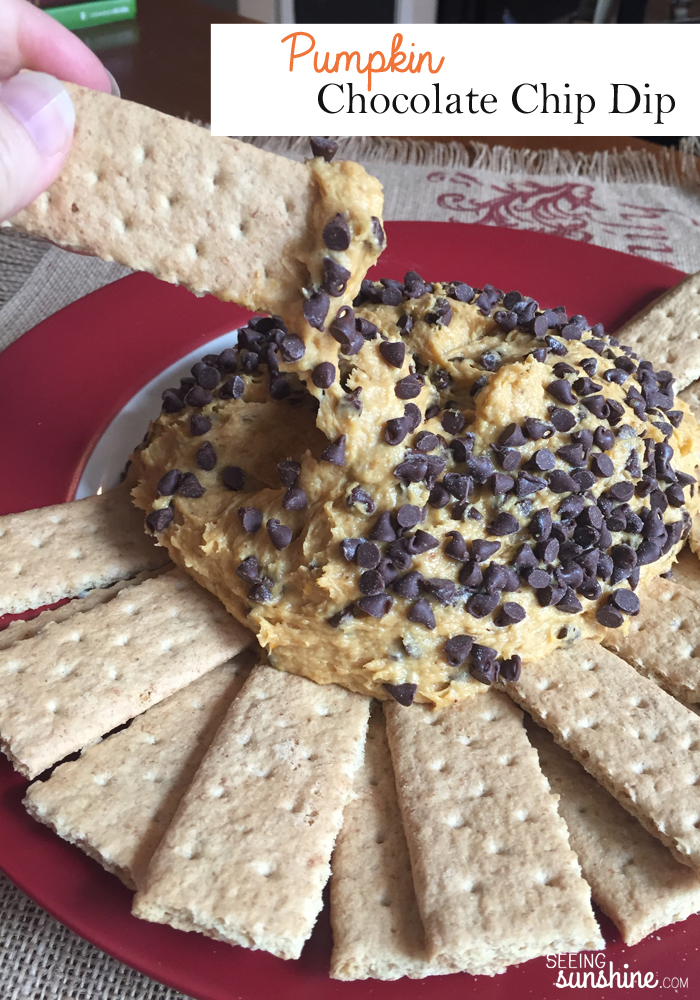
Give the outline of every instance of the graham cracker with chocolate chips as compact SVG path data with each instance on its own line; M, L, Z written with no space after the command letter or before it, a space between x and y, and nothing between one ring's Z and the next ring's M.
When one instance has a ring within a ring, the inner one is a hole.
M632 946L659 928L683 919L700 909L700 879L691 869L680 863L628 813L564 750L559 747L548 732L531 722L527 727L529 739L538 751L540 765L554 792L559 796L558 809L567 826L571 845L581 865L583 876L591 887L593 899L618 927L626 944Z
M322 686L264 665L255 668L228 712L151 863L134 902L134 915L181 929L199 931L216 939L268 951L282 958L298 958L322 906L322 890L330 874L330 857L356 773L361 763L368 718L369 700L333 685Z
M148 864L225 713L249 673L251 654L244 653L214 669L138 717L131 725L86 750L78 760L59 765L47 781L31 784L23 803L30 814L66 840L78 846L133 889L140 883Z
M504 971L507 966L549 953L601 948L605 946L591 909L590 890L582 878L576 857L569 847L566 828L522 725L522 713L503 693L492 690L440 710L414 704L409 710L393 703L384 702L388 734L419 909L425 930L428 958L452 970L491 975Z
M696 592L677 580L657 578L640 595L640 613L630 619L629 630L626 635L620 635L617 630L610 630L604 639L604 644L645 675L655 681L676 698L689 704L700 704L700 673L698 657L700 653L700 591ZM684 560L680 570L674 570L682 580ZM699 560L690 552L690 560Z
M584 641L535 663L525 662L519 682L505 684L507 692L553 735L618 802L674 853L679 861L700 871L700 717L615 654L591 641Z
M354 796L346 807L332 859L331 895L330 899L333 942L330 975L338 980L419 978L447 973L451 970L427 959L424 932L416 900L408 850L402 824L382 708L376 703L370 717L363 766L358 770L353 788Z
M103 494L72 502L0 517L0 614L18 613L69 597L75 597L89 590L106 587L146 570L153 570L169 562L168 553L144 533L142 514L133 507L128 488L124 485Z
M228 615L217 599L177 569L120 592L112 601L58 624L51 623L33 638L27 638L0 652L0 746L19 772L31 779L75 750L80 750L183 687L245 648L253 637Z
M301 299L301 290L320 278L320 272L310 279L309 266L318 249L322 228L339 209L328 207L328 218L322 217L328 182L341 175L381 214L381 185L355 163L309 165L293 161L231 138L211 136L206 129L135 103L67 84L77 115L72 149L57 181L32 204L10 221L18 230L50 239L57 244L113 260L200 293L208 292L254 309L278 313ZM348 288L350 301L381 247L366 248L363 234Z
M700 272L688 276L627 322L615 335L621 343L632 348L640 357L651 362L656 370L671 370L676 377L678 389L683 389L700 377Z

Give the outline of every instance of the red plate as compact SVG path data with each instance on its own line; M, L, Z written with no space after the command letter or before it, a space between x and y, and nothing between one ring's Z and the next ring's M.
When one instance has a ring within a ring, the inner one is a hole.
M183 355L240 324L247 313L209 297L200 298L139 273L97 291L41 323L0 355L0 469L0 512L8 513L71 499L84 464L99 437L119 410L146 382ZM258 1000L265 997L305 1000L336 998L437 998L561 998L554 960L538 959L492 979L457 975L420 981L337 983L327 976L330 934L326 909L300 961L289 962L135 919L130 914L131 892L87 857L29 818L20 804L26 784L4 759L0 766L0 867L21 889L74 931L124 962L198 1000ZM548 306L563 305L612 331L649 301L679 281L681 273L645 259L537 233L461 224L400 222L388 224L389 246L376 273L398 279L410 268L430 279L462 279L481 287L486 281L505 289L518 288ZM609 949L588 959L613 963L615 973L648 972L675 996L691 996L700 981L699 916L648 938L638 947L627 950L609 921L602 919ZM583 959L573 955L564 976L582 972ZM621 995L648 997L650 992L633 987ZM582 995L611 996L611 992L587 991Z

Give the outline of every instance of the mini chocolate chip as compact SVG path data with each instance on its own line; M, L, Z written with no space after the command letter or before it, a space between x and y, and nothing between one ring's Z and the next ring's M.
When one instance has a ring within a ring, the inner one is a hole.
M482 353L478 359L478 363L480 366L488 371L495 371L499 366L501 359L499 354L494 351L488 351L483 353Z
M404 407L404 416L408 422L410 432L415 431L422 421L422 414L418 407L413 403L407 403Z
M160 479L156 488L156 492L161 496L172 496L175 492L181 479L182 473L176 469L172 469L165 473Z
M534 452L526 464L525 468L534 471L549 471L553 469L556 463L555 456L547 449L541 449Z
M517 450L507 448L497 445L492 444L491 449L496 456L502 467L505 472L511 472L518 468L520 464L522 455Z
M385 511L379 516L369 533L369 538L376 541L390 542L396 539L396 533L391 522L391 516L389 512Z
M470 675L483 684L491 686L496 681L498 674L498 663L496 659L497 653L492 648L475 644L472 648L471 653L472 663L470 667Z
M348 562L352 562L355 558L357 550L360 544L362 544L362 540L357 538L345 538L340 543L340 549L344 559Z
M521 657L515 654L510 658L501 661L499 673L502 680L508 682L517 682L521 674Z
M384 617L391 609L393 605L393 600L388 594L384 593L379 595L366 596L362 598L357 602L359 607L366 613L371 616L378 619Z
M661 552L661 546L656 539L644 539L636 549L637 565L646 565L656 561L660 558Z
M608 490L608 495L620 502L625 502L631 499L635 492L634 484L625 481L621 481L615 484Z
M274 547L279 550L286 548L291 542L293 534L292 529L285 525L281 524L278 519L272 518L267 521L266 528L271 541Z
M441 419L441 426L446 433L454 435L460 434L464 427L466 422L464 415L458 410L447 410L443 415Z
M403 540L404 547L412 554L421 554L427 551L439 547L439 542L435 537L422 529L418 529L413 536L405 536Z
M615 435L612 430L601 425L595 429L593 440L596 446L602 451L607 451L611 449L615 442Z
M554 429L551 424L545 422L535 418L527 418L524 420L525 429L530 440L534 441L539 439L551 437ZM562 411L567 413L569 411Z
M186 498L200 498L206 491L194 474L187 473L182 475L176 490L177 494Z
M500 433L498 440L498 444L510 447L519 447L528 441L520 426L515 423L511 423Z
M403 366L406 352L405 344L402 341L396 342L385 341L380 343L379 348L380 353L386 362L393 367L399 369Z
M585 461L583 447L579 444L571 444L560 447L555 454L561 459L571 465L578 466L582 465Z
M518 551L513 561L513 566L517 569L521 570L530 567L536 566L537 560L531 547L527 544L523 544Z
M608 601L625 614L633 616L637 615L640 610L640 601L638 596L630 590L625 589L621 589L610 593Z
M523 578L529 586L536 590L540 590L551 584L551 578L548 572L536 567L526 569L523 575Z
M456 588L454 581L444 578L430 578L422 581L421 587L442 604L446 606L452 602L455 596Z
M375 569L370 569L360 575L358 582L358 587L361 593L366 596L372 596L380 594L385 590L385 583L381 574Z
M214 469L217 461L216 453L211 443L206 441L198 448L195 458L197 464L203 471L210 471Z
M419 592L419 587L423 577L421 573L417 571L411 571L395 580L392 585L392 589L400 596L410 598L414 598L418 596Z
M242 397L245 389L245 384L240 376L237 375L228 380L220 387L218 395L220 399L238 399Z
M526 616L526 612L522 606L514 602L505 602L502 606L499 613L494 618L494 624L499 627L506 627L517 623L523 620Z
M567 586L564 595L556 605L557 609L565 613L572 614L579 614L582 610L582 605L571 586Z
M308 324L312 327L319 330L323 330L325 321L330 307L330 299L328 293L322 290L318 290L303 299L302 307L304 316Z
M623 624L624 620L622 613L614 606L608 604L597 609L595 615L597 621L602 625L609 628L615 628L619 627Z
M266 603L272 599L272 588L271 590L272 581L266 580L255 584L248 590L248 599L257 603Z
M338 149L338 142L327 137L311 136L310 141L313 157L322 157L327 163L332 160Z
M495 594L494 595L482 594L472 594L466 602L466 610L474 617L478 619L484 617L489 614L498 606L499 600L499 596Z
M417 435L413 446L419 451L423 453L427 453L437 449L439 442L438 437L434 434L424 430Z
M206 364L202 362L198 362L193 366L191 370L197 384L204 390L211 390L217 385L221 377L220 373L217 368Z
M282 507L286 510L297 510L304 509L308 504L308 499L306 493L298 486L292 486L286 492L282 500Z
M207 433L211 429L212 425L210 418L199 414L193 414L190 418L189 428L191 436L201 436Z
M553 365L553 371L557 378L562 379L568 374L576 374L576 369L568 363L558 362Z
M559 506L557 512L562 520L573 520L583 511L585 504L584 499L578 495L573 495L564 499Z
M262 524L263 517L262 512L259 508L252 506L246 507L239 507L237 511L238 516L245 531L249 533L254 533L258 531Z
M437 483L431 490L428 500L428 504L435 509L442 509L450 502L450 493L441 483Z
M184 401L187 406L198 408L205 406L212 402L213 396L198 385L194 385L186 394Z
M448 326L452 320L453 311L451 306L446 298L438 297L435 301L431 310L427 312L424 317L425 322L429 324L436 325Z
M222 473L222 480L227 489L234 491L240 491L244 489L245 483L245 474L243 469L237 466L227 466Z
M412 399L419 396L424 384L423 380L418 375L408 375L401 379L396 383L394 391L397 397L403 400Z
M420 482L425 476L428 470L428 462L426 457L422 455L411 455L394 468L394 476L402 480L406 483L415 482Z
M558 494L568 492L576 493L578 490L578 486L575 480L568 474L561 470L554 470L550 473L548 484L551 491Z
M381 222L378 217L372 216L370 221L371 225L371 232L379 246L383 247L385 245L386 239L384 231Z
M566 379L558 379L547 386L545 390L559 402L569 405L576 404L576 399L573 394L571 385Z
M324 243L327 248L334 250L348 250L351 240L351 234L346 220L342 213L337 213L326 225L323 230L322 237Z
M472 558L479 562L485 561L501 548L501 543L484 539L474 539L471 544L471 552Z
M347 283L351 276L351 272L336 261L329 257L325 257L322 263L323 269L322 288L332 297L339 297L346 291Z
M560 408L553 408L550 414L550 419L557 431L564 432L571 430L576 425L576 418L571 412Z
M392 418L387 421L384 434L384 438L387 444L391 446L398 446L406 437L409 430L408 423L403 416L398 418Z
M594 383L589 377L582 377L574 380L572 387L578 396L588 396L601 390L602 386Z
M173 413L181 411L185 405L182 399L176 390L172 389L166 389L162 394L162 410L166 413Z
M417 690L417 685L414 683L404 683L398 684L384 683L383 687L396 702L405 707L411 706L414 700Z
M585 492L593 487L596 482L596 476L590 471L583 469L579 469L572 472L571 477L576 483L578 492Z
M481 485L487 482L495 471L493 464L489 458L485 455L477 456L471 454L466 456L466 463L469 471L476 483Z
M151 511L145 518L145 522L148 529L155 533L164 531L172 521L174 516L174 512L172 507L168 506Z
M346 435L341 435L335 441L328 445L321 455L321 461L325 461L338 466L344 466L346 461Z
M541 478L532 476L521 472L518 476L516 486L516 495L520 498L526 497L543 489L547 486L547 481Z
M246 582L250 584L261 582L260 571L258 559L254 556L249 556L240 563L236 570L237 576Z
M534 548L535 554L539 560L548 564L553 563L559 554L560 542L554 537L550 536L548 539L538 541Z
M591 472L597 477L609 477L613 475L615 470L613 461L608 455L604 453L592 455L591 464Z
M665 491L665 495L671 506L675 508L679 508L683 506L685 502L683 487L679 484L670 484Z
M331 362L321 362L312 370L311 377L313 383L317 388L324 389L328 389L334 383L336 375L336 368Z
M506 494L515 488L515 480L510 476L500 473L494 473L494 474L489 481L493 494L497 496Z
M279 462L277 466L277 471L280 482L285 486L290 487L295 485L300 474L301 466L299 462L290 459Z
M550 584L541 589L537 590L536 595L538 602L541 607L547 607L557 605L561 599L565 596L566 588L556 587Z
M528 527L531 534L535 539L544 541L550 536L552 528L552 519L550 511L546 508L542 508L535 513L531 519Z
M270 380L270 393L272 399L280 401L290 395L291 389L290 385L284 377L280 375L271 375Z
M301 359L305 353L306 348L303 339L294 334L287 334L283 339L280 345L280 353L283 360L287 363L292 363Z
M582 403L593 415L599 419L604 419L610 414L610 407L608 402L603 395L592 395L583 399Z
M396 514L396 520L400 527L405 528L412 528L423 519L423 512L421 508L415 505L405 504L399 508Z
M511 514L502 511L489 525L487 530L489 534L499 536L514 534L519 530L520 524L516 517Z
M445 642L444 649L445 656L449 665L453 667L459 667L464 663L472 649L473 643L473 638L465 634L461 634L452 637Z
M499 592L505 588L509 581L509 575L505 566L492 562L486 569L483 574L483 586L487 593L492 594Z
M329 328L329 332L340 345L341 353L347 356L358 354L364 344L364 339L361 334L357 332L354 311L350 306L343 306L338 311Z
M435 616L429 603L426 599L422 598L410 607L407 612L407 617L409 621L422 625L431 630L433 630L436 626Z
M469 555L466 543L463 537L459 531L454 530L447 533L447 537L450 539L445 546L445 553L452 558L462 562L468 561Z

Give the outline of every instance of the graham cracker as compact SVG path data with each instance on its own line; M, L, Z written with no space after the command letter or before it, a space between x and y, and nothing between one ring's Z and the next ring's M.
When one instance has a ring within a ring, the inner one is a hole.
M521 711L502 692L489 691L440 710L417 704L406 710L395 703L384 703L398 795L429 958L456 971L493 975L512 965L549 953L601 948L605 945L591 909L590 891L569 845L567 831L523 727Z
M688 276L676 286L662 295L624 325L615 335L621 343L630 347L642 358L651 362L656 370L671 370L676 378L676 388L681 390L700 377L700 272Z
M527 728L529 738L538 751L540 765L554 792L559 796L558 809L568 828L570 843L578 858L585 879L591 887L593 899L618 927L626 944L632 946L660 928L681 920L700 909L700 879L692 870L679 862L602 788L566 751L561 749L546 730L531 723Z
M306 679L262 665L255 667L227 714L154 857L134 901L134 915L254 949L263 949L283 958L298 958L322 906L322 891L330 873L330 857L363 752L370 700L333 685L321 686Z
M112 601L58 624L50 623L38 634L0 652L0 746L23 776L32 778L71 753L81 750L242 650L251 640L251 635L228 615L217 599L177 569L138 585L121 591Z
M687 404L695 418L700 421L700 381L694 381L678 394L679 398Z
M616 655L592 641L582 641L567 649L562 649L535 663L525 662L519 682L505 684L507 692L553 735L618 802L674 853L678 860L696 870L700 869L700 717Z
M253 309L278 313L301 298L301 289L310 285L308 262L320 246L319 212L325 199L325 177L341 175L376 200L381 215L381 186L356 163L299 163L228 137L212 137L207 129L128 101L67 84L77 115L71 151L58 179L33 204L10 220L15 229L50 239L55 243L146 271L167 282L182 284L197 293L209 292ZM356 292L367 268L379 253L378 247L364 266L355 268L349 285L350 300ZM357 241L363 259L367 233Z
M331 863L330 901L333 936L330 976L338 980L419 978L451 971L427 960L425 936L415 896L409 855L401 819L382 706L375 703L370 716L364 761L355 778L353 799L347 804Z
M131 888L136 888L145 873L147 866L221 721L248 674L252 654L244 653L212 670L135 719L130 726L87 749L77 760L60 765L45 782L38 781L31 785L23 802L29 813L68 842L76 845Z
M672 565L672 578L675 582L692 591L700 593L700 560L690 546L686 544L679 553L677 561Z
M615 630L608 630L603 643L637 669L641 674L652 679L676 698L689 704L700 704L700 591L694 591L676 580L657 578L640 595L640 613L630 618L628 635L621 635ZM691 559L697 560L691 552Z
M28 620L19 619L12 621L4 630L0 631L0 650L4 650L21 640L35 636L50 622L59 623L112 600L122 589L137 585L163 572L168 572L170 567L166 566L161 569L153 571L145 571L130 579L119 581L109 587L91 590L83 597L75 598L55 608L44 610Z
M0 517L0 615L19 613L70 597L75 597L95 588L103 588L147 570L155 570L169 561L168 552L144 533L143 513L134 508L128 488L123 485L108 492L81 500Z

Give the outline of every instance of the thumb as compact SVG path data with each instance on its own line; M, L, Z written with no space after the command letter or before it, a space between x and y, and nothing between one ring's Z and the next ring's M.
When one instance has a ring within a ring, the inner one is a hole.
M69 94L61 82L49 74L24 70L8 80L0 82L0 221L8 219L31 202L52 183L59 173L72 141L75 113Z

